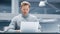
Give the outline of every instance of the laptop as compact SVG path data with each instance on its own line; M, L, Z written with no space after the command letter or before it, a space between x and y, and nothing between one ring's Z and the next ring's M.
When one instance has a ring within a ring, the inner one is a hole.
M32 32L30 33L34 32L38 32L38 28L39 22L21 22L20 30L23 32Z

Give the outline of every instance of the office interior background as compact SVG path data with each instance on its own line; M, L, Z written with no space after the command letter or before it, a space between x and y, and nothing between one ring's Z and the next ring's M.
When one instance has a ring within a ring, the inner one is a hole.
M32 14L38 17L38 20L40 20L40 21L41 27L41 32L48 32L46 33L51 32L58 32L59 34L60 30L60 0L0 0L0 30L3 31L4 31L4 27L6 27L10 24L11 20L13 17L19 15L17 14L21 14L20 5L21 2L23 1L27 1L31 3L30 14ZM39 19L41 19L43 20L41 20Z

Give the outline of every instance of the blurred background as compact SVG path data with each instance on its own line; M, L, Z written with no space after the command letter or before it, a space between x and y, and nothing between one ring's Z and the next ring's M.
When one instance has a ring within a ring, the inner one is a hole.
M20 5L21 2L23 1L27 1L31 3L30 14L32 14L38 17L38 20L40 20L41 28L41 32L48 32L46 33L51 32L56 32L54 33L58 32L59 34L60 30L60 0L0 0L0 30L3 31L4 29L4 27L8 26L10 23L12 18L15 16L19 14L21 14ZM42 19L42 20L41 21L41 19Z

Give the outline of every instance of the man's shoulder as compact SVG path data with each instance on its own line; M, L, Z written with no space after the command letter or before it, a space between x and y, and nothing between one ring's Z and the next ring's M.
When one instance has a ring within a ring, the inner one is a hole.
M12 18L14 19L11 20L16 20L20 18L21 16L21 14L18 15Z
M32 14L30 14L30 18L34 21L38 21L38 20L37 16L36 16Z
M32 17L36 17L36 16L32 14L28 14Z
M34 14L29 14L31 18L36 18L37 20L37 16L33 15Z

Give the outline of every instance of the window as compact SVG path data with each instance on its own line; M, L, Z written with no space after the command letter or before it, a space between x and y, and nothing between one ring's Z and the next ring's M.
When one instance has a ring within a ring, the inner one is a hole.
M58 2L54 2L56 3L50 2L49 1L45 4L47 5L43 7L39 7L40 0L38 2L36 1L27 1L30 2L31 6L30 11L31 14L60 14L60 11L56 12L56 11L60 9L60 3ZM19 13L21 13L21 10L19 10ZM21 3L23 1L18 2Z
M11 13L11 0L0 0L0 13Z

